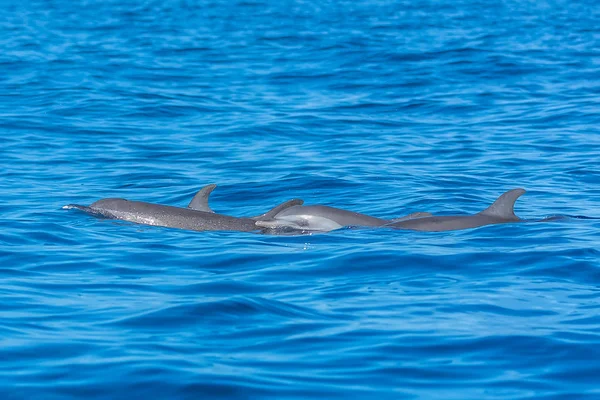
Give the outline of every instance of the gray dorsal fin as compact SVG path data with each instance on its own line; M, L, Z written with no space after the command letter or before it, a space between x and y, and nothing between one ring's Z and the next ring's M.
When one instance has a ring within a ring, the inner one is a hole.
M280 212L293 206L301 205L305 202L300 199L292 199L280 204L269 211L259 216L251 217L252 219L259 220L266 220L271 219L276 216Z
M520 220L514 213L514 206L517 199L526 192L524 189L519 188L510 190L499 196L497 200L489 207L483 211L478 214L496 217L509 220Z
M211 193L216 187L216 184L211 184L202 188L193 198L189 204L188 208L199 211L214 213L214 211L209 207L208 200Z

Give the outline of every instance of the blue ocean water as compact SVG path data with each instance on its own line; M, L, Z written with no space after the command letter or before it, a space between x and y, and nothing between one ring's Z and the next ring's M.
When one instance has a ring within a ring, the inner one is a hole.
M542 224L513 224L437 233L350 228L311 236L272 236L231 232L194 232L103 220L60 208L67 203L88 204L105 196L185 206L202 185L218 183L210 203L217 212L239 216L256 215L292 197L392 219L416 210L444 214L480 212L505 190L523 186L528 192L516 202L516 215L531 220L556 215L600 217L600 4L594 1L273 1L115 1L9 1L0 4L0 395L2 399L146 398L227 399L375 398L380 399L600 399L600 220L573 218Z

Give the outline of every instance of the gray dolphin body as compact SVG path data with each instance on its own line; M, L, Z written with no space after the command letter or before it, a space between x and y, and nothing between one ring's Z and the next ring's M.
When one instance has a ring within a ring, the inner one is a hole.
M348 211L325 206L305 206L301 205L293 206L283 210L270 219L264 219L256 222L257 226L273 229L282 228L287 228L318 231L328 231L347 226L380 227L388 227L396 229L406 229L422 231L446 231L473 228L487 225L522 221L514 213L514 202L526 191L522 189L513 189L503 194L487 209L477 214L468 216L434 216L429 213L418 212L393 220L386 220Z
M359 213L322 205L315 205L309 206L297 205L288 208L278 213L271 219L264 219L256 222L257 226L274 229L279 228L288 228L305 230L310 231L322 231L324 232L339 229L343 227L380 227L395 222L428 216L432 214L419 212L410 214L404 217L392 220L388 220L374 217Z
M187 208L183 208L118 198L107 198L92 203L89 207L73 204L64 206L65 209L78 209L88 213L106 218L123 220L140 224L168 227L198 231L237 231L248 232L257 231L262 228L256 226L257 219L264 218L270 218L286 208L304 203L299 199L290 200L279 205L263 215L255 217L236 217L198 210L192 207L194 199ZM204 188L194 198L199 197Z
M251 217L237 217L215 213L208 204L210 194L217 185L208 185L201 189L194 197L187 208L183 208L117 198L103 199L93 203L89 207L73 204L62 207L67 209L73 208L106 218L123 220L141 224L169 227L199 231L233 231L275 233L280 229L291 229L299 234L308 231L319 231L326 232L347 226L382 227L423 231L446 231L473 228L487 225L523 221L514 214L514 202L526 191L522 189L513 189L500 196L490 207L475 215L455 216L433 216L429 213L417 212L398 219L389 220L372 217L367 215L332 207L319 205L303 206L303 201L299 199L290 200L279 205L262 215Z
M516 201L521 195L525 193L525 190L519 188L508 191L503 194L488 208L474 215L458 216L434 216L396 222L386 225L388 227L399 229L405 229L421 231L447 231L474 228L489 225L523 221L514 214L514 205Z
M290 229L300 231L319 231L326 232L348 226L378 227L391 223L419 217L431 216L431 214L421 212L410 214L404 217L392 220L387 220L373 217L359 213L322 205L305 206L299 204L286 207L276 212L274 210L255 218L257 227L268 229L272 232L281 229ZM210 194L217 185L208 185L198 192L190 203L188 207L205 212L214 213L208 203Z

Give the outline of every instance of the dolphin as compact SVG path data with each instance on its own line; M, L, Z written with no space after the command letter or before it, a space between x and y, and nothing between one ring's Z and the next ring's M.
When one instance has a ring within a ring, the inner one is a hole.
M286 206L280 210L273 209L268 213L252 218L256 219L256 226L271 230L288 229L302 231L331 231L347 226L377 227L404 220L429 216L433 214L421 212L412 213L404 217L391 220L382 219L359 213L322 205L305 206L300 204ZM209 204L209 196L217 186L213 184L204 187L193 198L188 207L200 211L214 213Z
M484 210L474 215L454 216L433 216L409 220L393 222L385 226L397 229L404 229L420 231L447 231L474 228L489 225L515 222L524 222L514 214L514 206L517 199L527 191L521 188L510 190L499 196L493 204Z
M287 228L298 229L306 231L320 231L325 232L335 230L344 227L378 227L385 226L391 223L429 216L433 214L422 212L418 212L412 213L400 218L389 220L374 217L356 212L323 205L312 205L308 206L296 205L283 210L270 219L266 218L257 221L256 225L261 227L273 229L280 228Z
M235 217L202 210L202 197L207 196L217 186L208 185L197 194L187 208L176 207L139 201L133 201L120 198L108 198L99 200L88 206L73 204L66 205L62 209L77 209L103 218L123 220L140 224L168 227L198 231L235 231L248 232L257 231L262 229L256 225L256 221L262 218L269 219L289 207L303 204L303 200L299 199L289 200L275 207L266 213L255 217Z

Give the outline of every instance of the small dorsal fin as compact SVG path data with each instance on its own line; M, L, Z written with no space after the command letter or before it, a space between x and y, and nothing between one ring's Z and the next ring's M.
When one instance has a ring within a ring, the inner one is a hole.
M489 207L483 211L478 214L496 217L509 220L520 220L514 213L514 206L517 199L526 192L524 189L519 188L510 190L499 196L497 200Z
M266 220L271 219L276 216L280 212L293 206L301 205L305 202L300 199L292 199L280 204L269 211L261 215L250 218L257 220Z
M211 193L216 187L216 184L211 184L202 188L194 197L189 204L188 208L198 211L208 212L213 213L215 212L209 207L208 200Z

